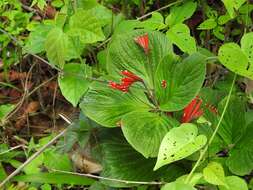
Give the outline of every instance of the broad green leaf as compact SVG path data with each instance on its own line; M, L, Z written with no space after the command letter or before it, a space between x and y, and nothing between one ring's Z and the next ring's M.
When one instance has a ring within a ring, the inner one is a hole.
M192 124L188 123L184 123L186 124L181 124L181 126L172 129L166 134L161 143L156 164L154 170L156 170L161 167L167 164L180 160L189 156L203 147L206 143L207 139L204 135L199 135L198 137L198 130L196 126Z
M1 105L0 108L0 121L2 121L15 107L15 105L9 104L4 104L6 105Z
M146 158L151 157L156 157L158 153L159 147L162 140L165 135L169 130L169 129L178 125L178 123L165 115L150 112L144 111L146 112L136 111L128 114L123 117L122 122L122 130L124 135L127 140L135 149L146 157Z
M102 150L102 158L103 170L101 175L104 177L133 181L153 181L157 179L161 175L160 171L155 172L152 170L156 159L148 159L144 158L141 154L134 150L127 142L122 134L119 129L115 128L113 129L104 129L100 134L99 138L101 142L99 146ZM136 184L132 184L120 183L106 180L102 180L102 182L111 186L118 187L136 186Z
M167 17L165 21L165 23L169 25L170 27L177 24L183 23L183 21L184 21L192 16L195 11L197 7L197 2L195 2L191 0L186 0L188 1L184 1L184 3L180 5L173 6L170 10L170 14Z
M203 174L204 178L208 183L216 185L220 185L227 186L225 179L225 176L224 171L222 165L216 162L210 162L203 170Z
M97 18L93 14L91 10L84 10L80 9L75 12L75 13L70 19L69 28L70 28L68 32L69 35L79 37L82 42L85 43L93 43L104 40L105 39L100 23Z
M247 1L245 0L222 0L222 1L224 4L226 8L228 13L229 13L230 17L233 18L236 16L235 11L236 10L237 10Z
M162 15L158 12L154 12L152 15L152 17L142 22L141 25L145 28L153 30L157 29L160 30L166 27L166 25L164 23L164 19Z
M219 186L219 190L248 190L247 183L242 178L235 176L229 176L225 178L226 183L228 186L229 187L223 186Z
M171 42L173 43L179 47L183 52L188 52L186 53L191 54L195 52L196 52L196 44L195 40L190 34L190 30L187 25L183 24L179 24L175 25L167 31L166 35L168 36L169 40L173 41Z
M246 110L241 99L234 97L232 97L228 106L225 114L218 131L219 136L222 137L223 140L227 145L228 146L232 144L236 144L240 138L244 135L246 126L245 116L245 112ZM225 103L226 99L225 99L219 104L219 108L218 112L221 113L224 108Z
M237 175L243 176L249 174L253 169L253 149L252 151L253 143L253 137L252 139L253 131L253 123L250 123L247 127L247 128L244 134L239 141L240 142L237 142L229 153L229 156L226 163L229 168L229 170L233 173Z
M234 43L229 43L222 45L219 50L218 57L221 63L230 70L240 75L253 79L253 68L249 63L247 55L241 50L240 46Z
M128 33L124 33L124 35L119 35L115 36L115 37L110 45L108 52L107 61L107 69L110 74L119 75L118 73L122 70L127 70L142 78L145 82L149 88L153 89L153 75L159 63L164 57L170 53L172 54L172 44L168 40L165 35L159 32L154 31L152 32L144 30L137 30ZM145 54L143 49L136 43L134 39L139 36L146 34L147 32L149 39L149 54L147 55Z
M198 190L192 186L188 184L185 184L181 182L176 181L176 182L169 183L165 185L160 189L163 190Z
M51 64L54 65L58 66L61 68L63 68L65 63L65 60L68 49L68 37L62 30L62 29L55 27L48 33L45 43L45 46L46 54Z
M58 80L61 91L63 95L68 101L72 103L73 106L77 106L78 103L80 99L88 89L90 82L89 78L91 75L91 70L88 65L82 64L78 64L73 63L65 65L64 70L63 76L59 76Z
M205 57L200 54L195 53L188 57L181 62L178 63L173 56L167 56L160 62L155 75L156 82L155 85L155 94L158 100L161 110L166 111L175 111L183 109L198 93L204 81L205 75L205 68L206 66L204 60ZM167 84L165 88L161 85L163 80L165 80Z
M91 9L91 14L95 16L99 22L100 24L100 26L104 26L110 24L112 21L112 19L115 19L115 16L114 16L112 11L104 6L100 5L99 5L95 6L95 7Z
M58 184L62 184L81 185L90 185L95 182L95 180L90 178L87 178L83 176L79 176L75 175L62 173L53 172L51 173L40 173L34 174L20 175L13 178L13 181L26 182L41 183Z
M93 83L87 93L86 93L80 106L84 114L101 125L107 127L116 127L119 123L122 117L126 114L130 112L134 111L151 110L152 106L148 101L145 96L143 90L137 85L133 85L130 90L132 94L126 93L121 92L121 91L110 88L107 84L99 82L93 82ZM99 80L104 80L102 78Z
M72 59L80 59L82 53L83 53L85 46L85 44L80 41L79 37L69 37L68 44L68 48L66 56L65 54L65 59L66 61L70 61Z
M40 24L41 25L36 26L32 32L30 33L24 49L25 49L25 51L30 53L37 54L42 52L45 51L45 43L47 36L49 32L53 27L52 25Z
M209 19L208 19L201 23L198 27L199 30L209 30L215 28L217 25L217 23L215 19L211 18Z

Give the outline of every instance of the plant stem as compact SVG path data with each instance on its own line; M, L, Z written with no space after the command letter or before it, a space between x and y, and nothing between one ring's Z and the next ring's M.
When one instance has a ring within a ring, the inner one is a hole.
M208 143L205 147L203 151L200 152L200 155L197 161L192 169L190 173L187 177L185 181L186 185L187 184L189 183L191 179L193 174L199 165L208 149L209 146L212 142L217 133L224 116L226 112L229 102L231 98L232 93L236 78L237 75L235 73L234 76L230 89L225 105L222 113L220 118L214 131L211 137L208 142Z

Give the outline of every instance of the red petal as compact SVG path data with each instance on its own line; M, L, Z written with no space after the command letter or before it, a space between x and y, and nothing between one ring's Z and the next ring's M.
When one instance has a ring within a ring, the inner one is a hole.
M144 49L145 54L148 54L149 50L149 41L148 34L145 34L141 36L135 38L134 41Z
M126 76L134 80L135 81L142 81L142 79L134 74L126 70L122 71L121 70L122 75Z

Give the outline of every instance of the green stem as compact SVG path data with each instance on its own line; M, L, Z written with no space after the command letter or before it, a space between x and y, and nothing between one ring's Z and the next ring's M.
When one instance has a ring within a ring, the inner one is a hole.
M230 89L225 105L223 111L216 127L210 139L209 140L208 144L207 144L202 152L200 152L200 155L197 161L192 169L190 173L187 177L185 181L186 185L187 184L189 183L191 179L193 174L199 165L208 149L209 146L212 142L217 133L224 116L226 112L229 102L231 98L232 93L236 78L236 74L234 74L234 76Z

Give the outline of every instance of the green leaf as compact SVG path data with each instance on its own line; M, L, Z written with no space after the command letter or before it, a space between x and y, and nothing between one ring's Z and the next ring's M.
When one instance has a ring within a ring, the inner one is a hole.
M242 178L235 176L229 176L225 178L226 182L226 183L228 186L229 187L223 186L219 186L219 190L240 190L238 189L243 190L248 190L247 183Z
M54 65L58 66L61 68L63 68L65 63L65 60L68 49L68 37L62 30L62 29L55 27L48 33L45 43L45 48L47 56L51 64Z
M63 95L68 101L72 103L72 105L76 107L80 99L88 89L90 82L88 78L89 77L91 76L91 70L88 65L82 64L77 64L71 63L64 66L64 72L63 76L59 76L58 80L61 91Z
M53 149L49 149L48 151L44 152L44 158L43 162L44 166L50 170L51 169L61 170L66 171L72 171L72 167L71 162L67 154L61 154L57 152Z
M171 129L164 137L160 146L157 162L154 169L155 170L167 164L180 160L189 156L203 147L206 143L207 139L204 135L199 135L198 137L198 130L196 126L192 124L188 123L184 123L186 124L181 124L181 126L176 128Z
M230 70L240 75L253 79L253 68L249 63L247 56L241 49L240 46L234 43L229 43L222 45L219 50L218 57L221 63Z
M245 0L222 0L222 1L224 4L226 8L228 13L229 13L230 17L233 18L236 16L235 11L236 10L237 10L247 1Z
M209 183L211 184L218 185L227 186L225 179L225 176L224 171L222 165L216 162L210 162L203 170L204 179Z
M173 26L173 27L168 30L166 34L171 41L180 48L183 52L188 52L186 53L191 54L195 52L196 52L196 44L195 40L190 34L190 30L187 25L183 24L177 24Z
M128 33L124 33L124 35L119 35L115 36L115 37L110 45L108 52L107 63L107 68L109 73L116 75L122 70L127 70L133 73L143 79L149 88L153 89L153 73L151 74L150 70L155 71L160 61L167 55L171 53L172 55L172 44L168 40L165 35L159 32L154 31L152 32L144 30L137 30ZM137 37L147 33L149 37L149 48L150 50L148 56L144 53L143 47L142 49L134 40Z
M30 33L27 41L25 45L25 51L33 54L37 54L42 52L45 51L45 42L48 34L53 27L52 25L43 24L39 24L39 25L35 27L33 31Z
M146 158L151 157L156 157L158 153L159 147L162 140L165 135L169 130L169 129L178 125L173 119L165 115L155 113L147 112L135 111L137 112L132 112L124 116L122 120L122 130L124 135L127 140L135 149L146 157Z
M178 63L172 55L166 57L160 62L155 75L156 82L155 89L155 94L158 100L161 110L166 111L175 111L183 109L198 93L201 88L204 81L205 75L205 68L204 57L200 54L192 54L192 55L183 60L181 63ZM163 80L165 80L167 84L165 88L161 85Z
M84 43L93 43L104 40L105 38L101 28L100 22L97 19L93 14L91 10L85 11L87 10L80 9L78 10L77 10L73 16L71 16L69 24L70 25L69 28L68 34L72 36L76 36L80 38L80 40Z
M52 172L53 173L39 173L35 174L23 175L17 176L13 178L13 181L27 182L40 183L58 184L62 184L81 185L91 185L95 180L90 178L86 178L86 177L69 174Z
M176 182L169 183L165 185L160 189L163 190L195 190L197 189L192 186L187 184L185 184L181 182L176 181Z
M102 149L102 154L103 162L102 160L103 167L103 171L101 175L104 177L133 181L152 181L156 179L161 175L160 171L155 172L152 170L156 159L145 159L141 154L136 151L129 145L120 131L116 128L112 129L104 129L100 134L99 139L101 140L101 144L99 145ZM121 183L105 180L101 181L109 186L118 187L136 186L136 184L131 184Z
M236 144L240 138L244 135L246 127L245 115L245 111L246 111L241 99L234 97L232 97L220 126L220 127L218 131L219 136L222 137L223 141L225 142L228 147L232 144ZM219 105L219 111L217 112L221 113L224 108L225 102L228 99L224 99Z
M189 185L194 186L199 183L202 178L203 178L203 174L201 173L193 173L192 177L191 177L189 182L188 183ZM186 179L187 179L188 175L184 175L180 177L176 180L182 182L183 184Z
M197 2L191 1L193 0L187 0L189 1L184 1L184 3L180 5L173 6L170 10L170 14L167 17L165 21L165 23L169 25L170 27L177 24L183 23L183 21L184 21L192 16L195 11L197 7Z
M160 30L166 27L166 25L164 23L164 19L162 15L158 12L154 12L153 14L152 12L152 17L142 22L141 25L145 28L153 30L157 29Z
M201 23L198 27L199 30L210 30L216 27L217 25L217 23L215 19L211 18L209 19L208 19Z
M95 121L101 125L107 127L116 127L124 115L133 111L139 110L139 111L151 109L151 105L146 98L144 94L143 90L139 90L140 87L136 85L131 86L131 90L134 95L127 93L122 92L111 88L106 84L99 82L93 82L90 88L87 93L86 93L80 106L85 115L86 115L91 119Z
M0 108L0 121L2 121L15 107L15 105L9 104L4 104L6 105L1 105Z
M253 133L253 123L250 123L247 127L247 128L244 134L238 142L237 142L229 153L229 156L227 160L226 164L231 172L237 175L243 176L249 174L253 169L253 149L252 151L253 141L252 137Z

